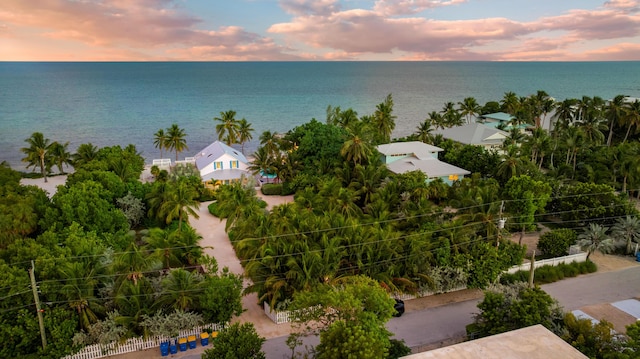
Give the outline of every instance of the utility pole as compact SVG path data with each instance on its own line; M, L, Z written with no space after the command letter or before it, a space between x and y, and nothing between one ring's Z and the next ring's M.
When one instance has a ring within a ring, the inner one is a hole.
M504 229L504 224L505 226L506 219L502 218L504 203L504 201L502 201L500 206L498 222L498 231L496 243L496 248L498 248L501 240L502 229Z
M535 250L533 250L532 256L530 262L530 263L529 284L529 288L533 288L534 279L535 263Z
M31 262L32 267L29 271L31 281L31 285L34 297L37 313L42 341L43 349L46 349L47 343L45 329L44 325L42 312L39 299L34 272L35 272L35 267L33 259Z

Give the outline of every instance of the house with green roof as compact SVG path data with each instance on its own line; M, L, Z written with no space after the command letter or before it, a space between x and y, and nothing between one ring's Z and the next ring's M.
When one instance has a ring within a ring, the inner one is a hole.
M500 112L495 113L487 114L479 116L478 122L490 127L507 131L511 130L514 126L514 122L517 118L508 113ZM529 128L530 126L526 124L515 125L515 127L523 131Z

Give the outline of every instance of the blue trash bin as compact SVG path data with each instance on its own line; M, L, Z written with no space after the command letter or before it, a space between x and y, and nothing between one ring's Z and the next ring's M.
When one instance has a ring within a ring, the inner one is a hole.
M187 351L187 339L185 338L180 338L178 341L180 351Z
M200 336L201 346L207 346L209 342L209 334L206 332L202 332Z
M177 344L174 340L171 344L170 342L169 349L171 354L177 354L178 350Z
M161 356L168 356L169 354L169 342L163 342L159 344L161 345L160 346Z
M197 345L197 340L195 335L191 335L187 338L189 349L195 349Z
M640 252L636 253L636 259L639 263L640 261Z

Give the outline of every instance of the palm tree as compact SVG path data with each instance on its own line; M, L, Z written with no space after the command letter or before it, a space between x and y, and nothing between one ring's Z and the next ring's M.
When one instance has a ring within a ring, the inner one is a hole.
M608 228L594 223L590 223L588 228L586 228L584 232L579 235L577 244L584 250L587 250L587 260L593 252L598 251L604 254L609 253L615 246L613 239L607 234Z
M244 144L252 139L253 137L252 133L254 130L244 117L238 123L238 139L242 146L242 153L244 153Z
M164 230L156 227L149 230L148 235L143 239L146 243L146 249L150 250L152 254L151 257L162 262L163 268L167 269L181 266L182 264L179 253L179 247L180 245L175 231Z
M517 95L513 92L506 92L504 95L502 100L500 101L502 110L514 116L516 112L520 106L520 101Z
M341 155L346 158L347 161L351 161L355 164L363 164L367 161L373 150L369 144L368 137L369 127L365 121L358 121L348 128L347 129L347 138L340 150Z
M224 141L229 146L233 144L238 142L239 123L235 118L236 112L232 110L229 110L225 112L220 112L220 117L215 117L214 121L218 122L215 128L218 135L218 140Z
M61 174L65 174L64 169L64 165L70 165L72 162L72 158L70 153L68 149L69 142L62 144L56 141L52 143L50 149L51 161L56 164Z
M607 138L606 145L611 146L612 139L615 125L619 125L623 122L624 116L624 111L625 95L617 95L611 100L607 104L605 110L605 116L607 120L609 132Z
M173 219L177 217L179 222L179 230L182 231L182 222L184 221L188 222L189 215L199 219L199 214L195 211L200 207L200 202L197 200L198 194L197 190L186 181L180 180L173 185L170 189L167 197L160 207L160 211L166 219L166 223L169 224Z
M522 174L525 163L518 153L518 148L512 145L508 147L506 152L502 156L502 160L496 169L496 177L501 179L506 183L510 178Z
M619 160L618 163L618 168L623 178L622 192L626 192L629 179L636 179L640 173L640 149L637 141L632 143L622 143L616 148Z
M640 243L640 221L637 217L628 215L623 218L618 218L612 228L613 234L622 238L626 243L626 254L632 253L632 242Z
M432 133L434 129L432 126L432 122L428 119L425 119L423 122L418 125L416 129L417 129L416 133L417 137L420 141L428 144L433 143L433 137Z
M97 296L97 291L99 283L98 279L102 273L103 268L98 261L89 261L85 258L81 260L68 261L59 267L60 274L65 281L60 290L70 307L74 309L78 315L81 328L85 330L89 329L90 325L98 320L98 314L102 312L104 308Z
M623 142L626 142L633 126L637 129L640 125L640 100L636 99L635 101L628 103L626 107L625 106L625 111L624 120L628 127L624 138Z
M377 137L379 137L377 143L386 143L390 142L391 134L395 127L395 118L398 116L392 115L393 109L393 102L392 95L388 94L384 101L376 106L376 110L373 117L373 122L374 126L379 132Z
M82 144L77 148L76 152L72 156L72 162L73 166L77 169L82 166L98 158L98 147L90 143L85 143L87 144Z
M455 104L452 102L446 102L441 112L443 116L443 120L446 127L452 127L462 125L464 121L462 119L463 117L459 111L455 108Z
M38 132L34 132L31 137L25 140L29 146L20 149L27 156L22 159L22 161L27 163L27 168L32 167L39 168L45 183L48 182L47 177L47 173L49 169L51 156L49 152L51 148L50 140L44 137L42 133Z
M156 304L159 308L167 308L178 309L186 311L198 307L198 297L204 289L204 282L201 276L195 272L191 272L180 268L178 269L172 269L166 277L162 281L162 291L159 298L157 299Z
M160 150L160 157L162 160L163 156L163 149L169 148L168 147L169 143L169 139L167 133L166 135L164 129L159 129L154 135L154 146Z
M177 124L172 124L172 126L167 130L168 149L176 151L176 162L178 159L178 154L183 151L188 149L185 138L186 134L183 129L179 128Z
M464 101L458 103L460 107L460 112L462 116L466 116L467 120L467 124L470 124L472 116L478 115L482 107L478 104L476 99L472 97L468 97L462 100Z
M268 130L262 133L259 138L261 144L265 149L267 155L273 157L280 151L280 136L277 132L273 132Z
M575 105L578 101L574 99L566 99L563 101L555 104L555 110L550 127L554 143L554 147L551 153L550 164L550 168L555 168L554 163L554 158L558 145L560 134L569 127L573 120L575 115Z

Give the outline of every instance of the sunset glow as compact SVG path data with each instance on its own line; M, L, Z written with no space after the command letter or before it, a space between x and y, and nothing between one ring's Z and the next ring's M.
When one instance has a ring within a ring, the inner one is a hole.
M0 61L313 61L338 60L427 61L450 60L525 61L593 61L640 60L640 0L537 0L278 0L3 0L0 4Z

